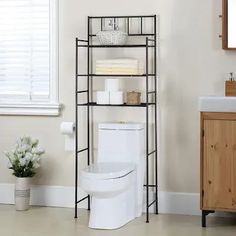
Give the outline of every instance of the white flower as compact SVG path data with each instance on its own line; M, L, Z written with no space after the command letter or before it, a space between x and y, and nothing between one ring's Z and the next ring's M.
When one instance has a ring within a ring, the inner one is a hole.
M40 159L39 155L35 154L33 154L32 161L33 162L39 162L40 160Z
M27 136L25 136L21 138L21 143L24 144L30 144L31 142L31 138Z
M36 169L40 167L40 164L36 162L36 163L33 164L33 168Z
M32 147L34 147L38 145L39 140L37 139L33 139L32 142Z
M32 153L28 152L25 154L25 158L29 161L32 159L33 155Z
M41 155L45 152L44 149L40 148L33 148L32 151L33 154Z
M28 144L23 144L21 147L21 149L25 152L30 151L31 150L31 146Z
M22 167L26 165L27 161L26 158L22 158L18 161L20 161L20 166L22 166Z

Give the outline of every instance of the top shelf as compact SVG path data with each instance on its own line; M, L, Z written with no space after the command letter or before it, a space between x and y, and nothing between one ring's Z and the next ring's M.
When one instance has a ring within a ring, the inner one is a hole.
M141 15L143 16L137 15L132 16L128 15L130 16L88 16L89 19L105 19L116 18L120 19L118 18L126 18L124 19L131 18L156 18L156 15Z

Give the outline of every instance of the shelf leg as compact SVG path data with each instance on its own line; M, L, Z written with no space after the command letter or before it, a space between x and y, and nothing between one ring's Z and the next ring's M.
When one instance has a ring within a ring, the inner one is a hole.
M149 154L148 156L149 150L148 152L149 146L149 107L147 104L146 109L146 223L149 223ZM148 100L149 84L149 79L148 75L149 71L148 62L149 57L148 52L148 38L146 38L146 102L148 105L149 99Z
M75 73L76 77L75 75L75 215L74 217L75 219L78 218L78 207L77 209L78 203L77 204L78 196L78 152L77 154L78 148L78 141L77 136L78 138L78 132L77 128L78 128L77 124L78 120L78 106L77 108L78 100L78 93L77 95L78 83L77 77L78 71L78 46L77 48L78 43L78 39L76 37L76 58Z
M89 194L88 196L88 208L89 212L91 208L91 199Z

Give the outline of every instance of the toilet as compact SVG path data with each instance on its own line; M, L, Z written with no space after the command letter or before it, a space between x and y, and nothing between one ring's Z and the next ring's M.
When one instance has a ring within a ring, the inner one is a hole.
M82 189L91 196L91 209L89 223L89 228L100 229L115 229L121 227L142 214L143 196L144 168L144 159L145 155L144 146L144 124L140 123L102 123L98 125L98 155L96 163L93 164L80 171L80 176L79 180L81 189Z

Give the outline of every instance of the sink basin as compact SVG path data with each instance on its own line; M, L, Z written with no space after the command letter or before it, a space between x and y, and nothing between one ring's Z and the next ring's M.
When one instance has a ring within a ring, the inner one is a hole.
M199 111L204 112L236 112L236 97L215 96L207 96L205 97L199 97Z

